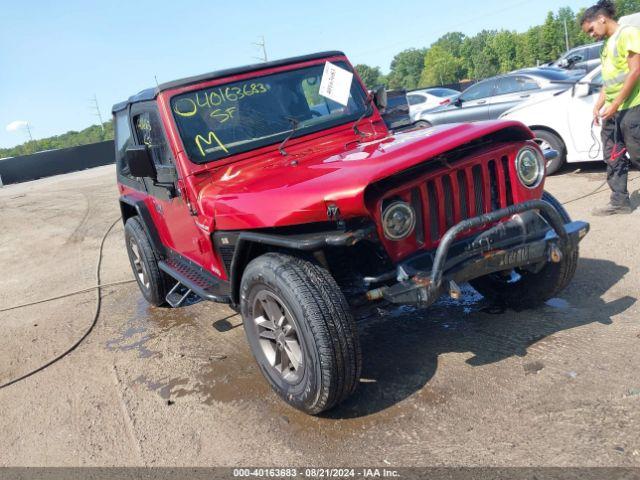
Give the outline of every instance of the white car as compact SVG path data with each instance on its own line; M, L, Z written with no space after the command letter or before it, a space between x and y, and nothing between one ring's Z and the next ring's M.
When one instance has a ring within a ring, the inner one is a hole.
M562 167L566 162L579 162L597 160L602 161L603 157L600 135L600 126L592 125L592 110L602 86L601 68L597 67L585 76L570 89L544 97L522 103L503 113L499 118L519 121L529 126L535 134L543 150L548 149L558 150L559 155L554 159L547 162L547 174L552 174Z
M418 122L420 114L440 106L446 105L459 96L460 92L456 90L442 87L435 87L426 89L414 90L407 93L407 98L409 105L409 113L412 123Z

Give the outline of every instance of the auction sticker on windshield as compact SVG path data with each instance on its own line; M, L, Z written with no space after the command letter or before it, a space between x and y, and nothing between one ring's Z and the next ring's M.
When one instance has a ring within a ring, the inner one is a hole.
M354 74L330 62L326 62L324 68L319 89L319 94L344 106L346 106L348 102L350 90Z

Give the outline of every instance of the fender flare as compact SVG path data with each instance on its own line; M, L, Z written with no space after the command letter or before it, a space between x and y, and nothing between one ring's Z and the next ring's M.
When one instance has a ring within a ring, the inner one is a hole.
M242 274L246 266L256 255L252 257L252 249L257 246L259 251L275 248L310 253L327 247L338 246L351 247L363 239L377 240L375 226L371 224L354 230L321 232L297 235L289 235L269 234L249 231L220 233L217 235L233 237L235 247L228 271L228 277L231 284L231 298L234 305L239 303L239 293ZM213 243L220 245L217 239Z
M148 207L144 200L128 195L123 195L119 200L123 224L125 224L127 220L133 216L138 216L154 249L161 257L165 257L167 252L166 248L161 240Z

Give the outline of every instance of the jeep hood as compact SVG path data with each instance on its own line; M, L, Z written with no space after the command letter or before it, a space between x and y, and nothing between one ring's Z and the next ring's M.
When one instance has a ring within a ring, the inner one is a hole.
M327 221L327 207L334 204L338 207L342 218L368 216L364 195L367 186L423 162L428 162L436 156L479 138L507 129L510 139L517 141L534 138L529 129L517 121L490 121L471 124L451 124L393 135L363 143L325 140L320 145L303 142L287 150L288 156L282 156L276 149L272 155L256 160L229 165L214 171L211 178L198 191L198 201L201 212L207 217L215 220L215 230L251 229Z

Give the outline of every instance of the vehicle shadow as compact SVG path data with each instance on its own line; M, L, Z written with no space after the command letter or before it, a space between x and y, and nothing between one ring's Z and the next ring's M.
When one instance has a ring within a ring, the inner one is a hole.
M630 269L610 261L595 259L580 259L574 282L557 298L537 309L518 312L489 304L469 286L464 287L470 299L463 301L442 300L426 309L391 306L383 306L363 308L355 312L360 334L363 358L361 381L355 394L337 407L322 416L326 418L356 418L372 414L388 408L424 388L435 374L440 354L455 352L470 352L474 355L466 361L472 367L501 361L515 355L524 357L531 345L558 332L597 322L606 325L612 323L611 317L624 312L636 302L636 298L627 296L608 302L600 297L619 281Z

